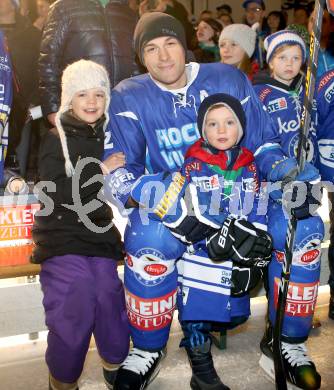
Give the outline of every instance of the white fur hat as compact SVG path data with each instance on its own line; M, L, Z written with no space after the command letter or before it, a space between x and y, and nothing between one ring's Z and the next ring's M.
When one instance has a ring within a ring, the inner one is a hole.
M244 24L232 24L225 27L221 33L219 39L219 46L221 46L223 39L227 39L235 42L243 48L247 54L249 58L253 55L255 49L256 37L256 32L250 27Z
M69 154L66 137L61 122L61 115L69 110L73 97L77 92L94 88L99 88L104 91L106 98L106 104L105 113L106 120L104 126L105 130L109 120L108 110L110 101L110 84L108 74L104 67L92 61L82 59L67 66L63 72L61 85L62 89L61 96L61 104L55 118L56 126L59 134L65 160L65 168L67 176L70 177L74 174L74 168L70 159Z

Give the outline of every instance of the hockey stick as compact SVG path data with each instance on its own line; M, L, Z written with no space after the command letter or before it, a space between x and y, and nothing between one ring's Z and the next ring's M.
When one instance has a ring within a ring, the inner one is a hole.
M286 378L281 347L281 340L290 276L293 256L293 252L297 223L297 219L292 211L289 217L285 245L285 253L279 287L279 294L276 308L276 316L273 337L273 350L275 373L276 390L287 390ZM317 69L318 55L320 44L321 29L325 0L317 0L315 4L315 17L310 42L310 55L308 60L307 71L305 81L305 92L303 104L303 109L301 117L300 131L297 155L298 173L304 170L307 154L307 144L311 114L315 85L315 81Z

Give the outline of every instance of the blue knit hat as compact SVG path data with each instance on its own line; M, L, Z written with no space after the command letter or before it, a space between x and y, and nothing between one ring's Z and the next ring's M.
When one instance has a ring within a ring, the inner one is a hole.
M304 63L306 59L306 47L303 39L299 35L292 31L286 30L281 30L268 36L264 41L264 47L267 52L266 59L268 64L269 63L275 51L280 47L284 45L296 45L300 46L302 53L302 62Z

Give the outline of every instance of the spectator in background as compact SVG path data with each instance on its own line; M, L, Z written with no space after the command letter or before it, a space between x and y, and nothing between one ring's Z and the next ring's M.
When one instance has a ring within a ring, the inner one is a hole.
M232 16L232 8L227 4L223 4L217 7L216 6L217 13L217 17L219 20L222 15L227 15Z
M220 62L220 58L218 42L220 33L222 30L222 25L216 20L211 18L207 18L200 21L197 27L196 36L198 43L198 47L193 50L193 53L198 63Z
M269 13L267 18L266 21L267 26L270 33L271 34L278 31L282 30L286 28L286 22L283 14L279 11L273 11Z
M127 0L108 1L102 0L59 0L50 7L49 14L43 33L39 62L40 82L40 91L43 113L54 126L55 114L58 110L60 102L60 86L61 74L66 66L80 59L89 59L102 65L107 69L112 87L122 80L136 73L135 57L132 48L132 37L137 18L133 10L129 8Z
M219 41L220 54L222 63L234 66L246 73L250 80L252 80L254 76L258 71L259 67L256 61L252 61L251 59L255 49L256 38L256 34L254 30L245 24L233 24L224 28L220 36Z
M226 14L222 14L219 18L219 21L222 23L223 27L223 28L229 25L234 23L233 18L232 19L231 15Z
M232 9L229 5L225 4L222 4L222 5L216 8L217 12L217 19L222 23L223 27L227 27L226 26L234 23L232 16Z
M264 38L270 33L266 27L265 29L265 5L264 1L260 0L245 0L242 5L245 10L245 22L248 26L252 27L254 25L258 27L256 28L257 34L257 38L254 56L258 62L261 69L264 69L265 57L263 42Z
M303 7L299 6L300 7L295 7L293 17L293 24L296 24L301 25L307 27L308 25L309 14L307 9Z
M327 10L324 10L323 17L321 33L319 54L318 59L317 78L319 78L326 72L330 70L334 69L334 45L331 39L331 35L334 31L334 19ZM311 34L313 28L314 18L314 9L310 16L308 26L309 33Z
M55 1L53 0L36 0L37 17L34 22L34 26L41 31L42 31L46 22L50 5Z
M0 186L4 187L7 185L6 181L4 177L4 159L6 155L8 143L8 121L12 103L12 92L13 86L12 67L10 57L8 51L7 45L3 34L0 30L0 84L2 87L0 90L0 102L1 100L0 109ZM9 188L11 187L11 183L9 183Z
M139 1L141 0L129 0L129 2L128 3L130 8L137 14L139 13Z
M213 14L212 11L205 9L207 10L204 10L200 13L199 20L200 21L204 19L213 18Z
M37 64L39 53L40 37L40 33L37 29L33 27L29 19L21 15L17 2L10 0L0 0L0 28L4 33L6 37L13 66L15 75L15 83L13 91L13 102L12 109L9 120L9 142L6 160L6 167L13 172L16 171L19 175L19 168L16 155L17 148L20 143L22 130L26 121L29 107L38 104L39 100L38 91L38 85Z
M247 25L251 26L256 23L259 23L261 27L265 17L265 6L264 1L260 0L247 0L243 2L242 6L245 10L245 20Z

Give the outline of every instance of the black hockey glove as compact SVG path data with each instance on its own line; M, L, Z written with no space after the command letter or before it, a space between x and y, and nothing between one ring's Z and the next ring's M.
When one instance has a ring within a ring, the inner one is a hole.
M184 219L178 226L174 228L170 227L169 228L172 234L178 238L182 241L186 243L195 243L204 239L210 236L218 230L210 226L201 222L194 216L187 215Z
M266 268L270 261L270 257L266 260L261 260L257 261L254 265L250 266L245 266L238 264L234 264L232 269L231 286L231 296L240 296L250 291L255 288L262 278L264 269Z
M270 258L272 250L272 240L269 234L262 230L257 228L252 224L244 220L229 217L225 220L221 229L208 238L206 243L209 256L213 261L233 260L238 263L248 266L254 264L257 260Z
M308 218L313 215L317 210L321 204L320 200L322 195L322 185L320 181L314 184L307 182L292 182L287 184L284 190L282 199L284 207L288 213L294 215L297 220Z

